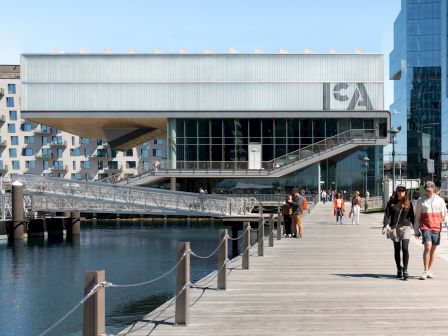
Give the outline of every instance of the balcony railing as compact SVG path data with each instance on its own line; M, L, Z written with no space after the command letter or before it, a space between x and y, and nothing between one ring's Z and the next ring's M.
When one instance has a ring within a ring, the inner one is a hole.
M7 141L5 140L1 140L0 138L0 147L7 147Z
M51 171L60 171L67 172L68 170L68 165L56 165L51 167Z
M40 152L35 154L35 158L41 159L52 158L52 153L46 153Z
M89 158L94 159L103 159L108 158L108 157L107 153L98 153L96 152L92 154L89 157Z
M58 141L53 140L52 142L51 140L50 146L57 147L67 147L67 142L66 140Z
M1 115L0 118L0 123L4 123L6 121L6 117L3 115Z
M103 171L106 172L122 172L124 170L123 167L124 166L108 166L104 167Z
M36 134L47 134L47 135L51 134L51 129L49 128L43 128L39 126L34 130L35 135Z
M0 165L0 172L5 172L9 171L9 169L8 165L2 165L4 164Z

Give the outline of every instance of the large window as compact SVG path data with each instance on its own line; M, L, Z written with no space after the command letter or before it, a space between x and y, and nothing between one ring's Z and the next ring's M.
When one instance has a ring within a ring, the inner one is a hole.
M19 170L20 168L20 161L16 160L12 160L12 169L15 170Z
M14 107L15 103L14 105L14 98L12 97L7 97L6 100L6 106L9 107Z
M15 124L8 124L7 129L8 127L8 133L15 133L16 131L16 129Z
M8 94L16 94L16 84L8 84Z
M19 145L19 137L17 136L11 136L11 145Z
M314 150L311 145L355 127L361 129L367 129L371 130L374 126L386 123L386 119L353 119L353 126L350 119L278 119L268 118L264 119L177 119L169 125L175 128L175 132L168 132L176 136L168 139L169 143L168 148L175 148L175 157L173 150L169 155L179 163L183 161L190 162L183 164L186 168L188 164L192 168L201 166L193 162L212 162L212 164L203 164L204 168L212 165L217 168L228 165L228 161L243 162L237 166L230 163L229 167L239 167L244 169L248 165L249 155L249 145L262 144L262 161L270 161L301 149L306 150ZM152 156L163 156L164 152L153 147ZM384 132L379 135L385 137Z
M15 148L9 148L9 157L12 158L16 158L17 156L17 149Z
M16 110L13 110L9 111L9 119L12 121L16 121L17 119L17 112Z
M22 155L25 156L33 156L33 149L31 148L23 148L22 151Z

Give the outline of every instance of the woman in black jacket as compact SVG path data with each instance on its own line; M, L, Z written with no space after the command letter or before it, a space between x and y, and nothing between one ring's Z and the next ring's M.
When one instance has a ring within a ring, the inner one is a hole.
M397 236L396 234L396 239L393 239L395 260L397 268L397 278L403 278L403 280L407 280L408 276L407 270L409 258L409 244L411 232L414 222L414 212L412 204L408 199L406 193L406 188L401 185L397 186L395 196L387 203L385 214L385 219L383 225L383 234L386 234L386 226L389 224L392 229L396 228ZM403 257L403 268L401 265L401 255L400 251L402 251Z

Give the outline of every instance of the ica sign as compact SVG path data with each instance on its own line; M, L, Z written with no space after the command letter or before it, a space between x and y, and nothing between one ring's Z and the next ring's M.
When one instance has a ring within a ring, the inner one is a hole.
M323 83L323 110L373 110L370 98L363 83Z

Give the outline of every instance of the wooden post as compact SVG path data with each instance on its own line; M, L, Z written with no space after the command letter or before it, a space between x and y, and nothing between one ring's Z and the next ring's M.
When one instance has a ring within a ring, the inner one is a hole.
M226 261L228 253L227 236L227 229L220 229L219 232L219 243L222 245L219 247L218 254L218 278L217 289L226 289L227 279L227 265Z
M270 214L269 225L269 246L272 247L274 246L274 221L273 214Z
M83 317L83 336L97 336L105 334L105 288L99 288L97 292L87 299L84 304ZM105 280L105 269L100 271L90 272L85 272L85 281L84 294L87 295L94 286Z
M281 240L282 236L282 213L279 209L277 215L277 240Z
M9 229L9 239L23 239L24 229L24 206L23 185L18 181L12 182L12 220L11 225Z
M177 267L176 297L175 312L175 324L187 326L189 322L188 306L189 304L189 286L185 287L190 281L190 252L186 252L185 256L181 262L179 262L183 256L186 251L190 249L190 242L178 242L178 261L179 263Z
M244 232L242 250L243 248L242 264L242 268L245 269L249 269L249 257L250 237L250 222L244 222L243 229L244 227Z
M258 231L258 256L263 256L264 254L264 248L263 244L264 236L264 218L262 217L259 218Z

